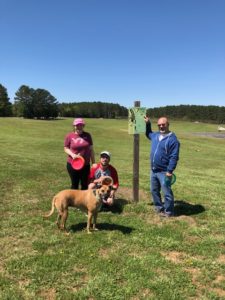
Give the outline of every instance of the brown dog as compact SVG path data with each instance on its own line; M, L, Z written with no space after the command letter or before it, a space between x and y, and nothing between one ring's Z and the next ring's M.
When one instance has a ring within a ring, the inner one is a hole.
M54 212L54 208L56 207L58 214L57 221L56 223L60 229L65 230L65 225L68 215L68 207L75 207L79 209L88 213L87 232L90 234L91 224L93 220L93 230L97 230L96 227L97 216L102 204L104 198L108 197L110 193L111 187L106 185L102 185L99 189L79 190L63 190L53 197L51 211L43 217L50 217ZM61 220L61 225L60 223Z

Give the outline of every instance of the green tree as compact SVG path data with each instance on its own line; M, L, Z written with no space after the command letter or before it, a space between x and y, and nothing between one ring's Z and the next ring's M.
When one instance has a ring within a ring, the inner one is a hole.
M44 119L55 118L58 116L58 106L56 98L50 94L47 90L43 89L36 89L33 94L33 106L34 116L39 119L42 118Z
M7 90L1 83L0 85L0 117L7 117L12 115L12 105L9 100L10 100L8 96Z
M22 85L16 93L15 102L15 111L17 116L21 116L25 118L34 118L43 119L56 118L58 115L58 104L56 98L51 95L47 90L43 89L36 89L36 90L25 85Z
M15 94L17 96L13 99L15 100L14 107L15 105L14 110L16 114L16 116L21 117L28 118L32 118L34 117L33 106L33 97L34 89L30 88L29 86L23 85L22 85Z

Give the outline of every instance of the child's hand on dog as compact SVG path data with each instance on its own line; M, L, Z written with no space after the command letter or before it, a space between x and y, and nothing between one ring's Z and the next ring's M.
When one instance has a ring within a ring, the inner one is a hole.
M97 178L99 179L95 179L93 182L96 184L101 183L102 179L101 181L101 178Z

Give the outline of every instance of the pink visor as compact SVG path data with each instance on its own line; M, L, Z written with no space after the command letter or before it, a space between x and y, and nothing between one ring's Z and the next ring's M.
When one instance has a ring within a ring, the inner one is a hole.
M81 170L84 166L85 162L84 158L81 156L80 156L76 157L76 158L72 160L71 164L73 169L77 170Z
M73 123L74 126L81 124L81 125L85 125L85 123L83 119L82 118L78 118L74 120Z

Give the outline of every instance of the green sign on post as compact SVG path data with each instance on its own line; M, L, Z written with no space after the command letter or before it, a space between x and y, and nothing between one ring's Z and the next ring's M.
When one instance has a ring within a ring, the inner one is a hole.
M144 120L144 116L146 116L146 108L136 107L132 107L134 108L129 108L128 121L128 133L130 134L134 134L145 133L146 127L145 121Z

